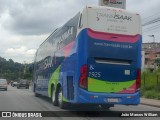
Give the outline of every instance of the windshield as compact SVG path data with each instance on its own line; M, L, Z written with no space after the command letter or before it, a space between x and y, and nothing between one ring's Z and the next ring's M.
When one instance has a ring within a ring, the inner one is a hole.
M22 83L28 83L28 81L24 80L22 81L20 82Z
M6 80L4 79L0 79L0 84L2 84L6 83Z

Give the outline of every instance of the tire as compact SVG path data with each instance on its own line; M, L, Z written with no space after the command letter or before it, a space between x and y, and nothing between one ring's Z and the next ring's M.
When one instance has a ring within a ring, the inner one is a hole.
M35 92L35 97L39 97L41 95Z
M39 97L41 95L37 93L36 92L36 85L34 85L34 93L35 97Z
M67 107L67 103L63 101L63 94L61 86L58 90L58 106L62 109L66 109Z
M101 110L108 110L111 109L109 108L113 106L110 105L101 105L99 106Z
M26 89L29 89L29 86L27 86Z
M53 89L55 89L53 85L51 93L51 99L52 103L54 106L58 106L58 99L57 92Z
M7 91L7 88L4 90Z

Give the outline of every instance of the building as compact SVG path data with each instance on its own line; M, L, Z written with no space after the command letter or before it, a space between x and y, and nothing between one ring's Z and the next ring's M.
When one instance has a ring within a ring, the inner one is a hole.
M160 49L158 50L146 50L145 53L145 64L144 68L146 69L150 69L151 71L156 70L157 70L159 66L157 65L159 64L155 63L156 59L160 59Z
M157 70L159 67L159 66L155 61L158 59L160 59L160 43L156 43L155 42L151 43L143 43L142 48L144 52L144 65L143 69L149 69L151 71Z
M151 50L160 49L160 43L154 42L150 43L144 43L142 44L142 48L144 51L147 50Z

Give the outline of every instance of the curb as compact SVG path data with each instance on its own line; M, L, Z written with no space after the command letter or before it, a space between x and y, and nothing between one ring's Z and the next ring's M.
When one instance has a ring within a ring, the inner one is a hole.
M140 104L154 107L160 108L160 100L156 100L152 99L141 98L140 102L141 100L141 103Z
M147 105L148 106L160 108L160 106L159 105L155 105L146 103L139 103L142 105Z

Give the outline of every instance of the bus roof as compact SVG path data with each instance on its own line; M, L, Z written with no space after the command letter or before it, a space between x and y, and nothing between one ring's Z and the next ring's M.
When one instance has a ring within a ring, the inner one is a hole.
M133 14L138 15L140 14L130 11L124 9L111 7L101 6L87 5L89 6L87 6L84 8L91 9L105 9L110 10L108 9L115 11L119 11L124 12L129 14Z

